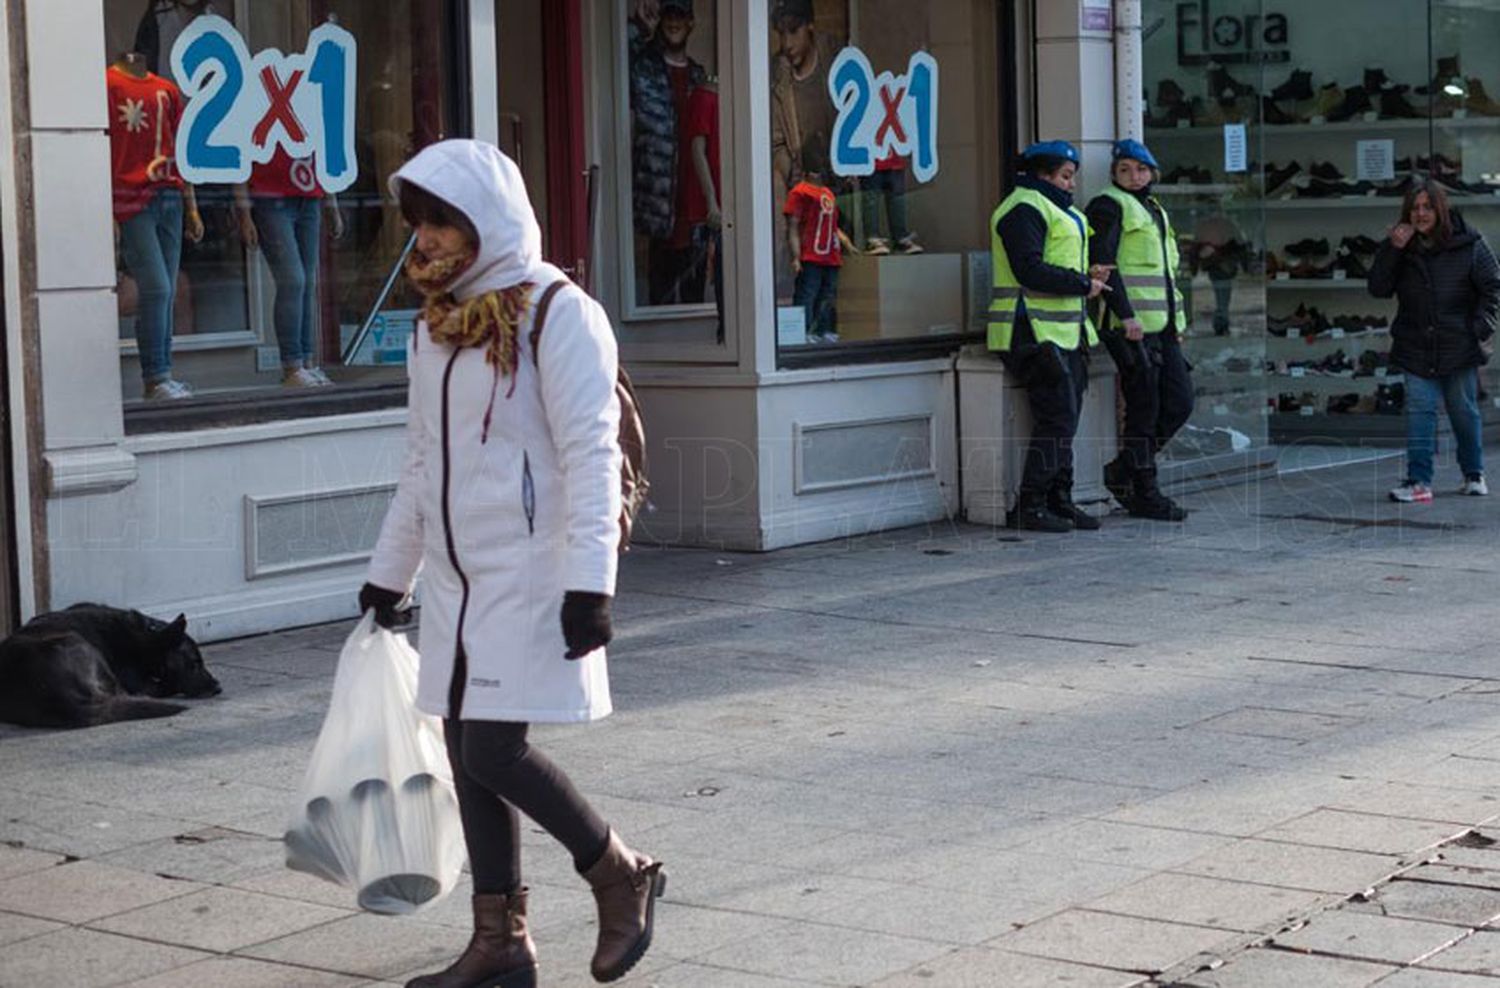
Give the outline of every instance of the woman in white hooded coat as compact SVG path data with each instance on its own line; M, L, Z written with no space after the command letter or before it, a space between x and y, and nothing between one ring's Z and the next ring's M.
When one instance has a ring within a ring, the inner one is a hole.
M458 139L425 148L390 180L417 240L406 273L427 300L408 353L409 407L406 462L359 600L384 626L393 624L420 568L424 576L418 707L443 718L474 881L474 935L464 953L445 971L409 982L409 988L533 988L537 956L526 926L527 891L520 881L518 808L539 823L570 850L576 867L593 888L599 911L599 939L591 971L600 982L623 977L650 945L655 900L666 884L660 863L627 848L555 765L526 741L528 723L591 721L611 713L605 652L617 566L621 502L616 343L604 310L541 258L541 236L519 170L497 147Z

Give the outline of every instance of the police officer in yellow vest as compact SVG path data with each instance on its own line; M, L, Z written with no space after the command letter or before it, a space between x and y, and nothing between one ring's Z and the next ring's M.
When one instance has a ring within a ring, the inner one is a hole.
M1156 454L1188 420L1193 410L1193 385L1179 339L1187 325L1187 315L1178 286L1179 257L1176 236L1166 211L1151 191L1160 169L1150 151L1137 140L1120 140L1112 147L1112 185L1088 204L1087 215L1093 229L1090 250L1091 263L1114 266L1101 322L1101 336L1117 365L1126 409L1121 452L1103 469L1106 488L1135 516L1168 521L1182 521L1188 512L1164 495L1157 484Z
M1098 528L1100 521L1073 505L1073 443L1088 377L1086 348L1098 340L1086 314L1086 300L1108 290L1104 280L1090 276L1087 219L1073 204L1074 177L1080 161L1078 151L1065 141L1049 141L1031 145L1020 154L1018 183L992 215L993 290L988 323L988 346L1025 385L1033 423L1017 503L1007 517L1009 527L1055 532Z

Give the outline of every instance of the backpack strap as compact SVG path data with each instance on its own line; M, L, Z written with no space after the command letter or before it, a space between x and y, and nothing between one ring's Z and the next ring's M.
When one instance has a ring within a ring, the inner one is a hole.
M532 328L528 337L532 355L534 367L539 366L539 343L541 334L545 324L546 317L554 297L564 288L570 286L571 282L568 278L562 278L553 282L547 287L537 305L533 318Z

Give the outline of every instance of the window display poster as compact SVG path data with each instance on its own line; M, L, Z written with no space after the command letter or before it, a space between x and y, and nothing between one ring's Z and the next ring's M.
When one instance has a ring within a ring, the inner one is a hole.
M1394 179L1395 143L1393 139L1356 141L1356 181L1384 181Z
M1248 149L1246 125L1242 123L1224 124L1224 169L1226 173L1242 173L1248 171Z
M906 73L898 75L888 71L876 75L866 54L855 46L845 47L834 60L828 75L828 92L838 112L834 124L830 157L834 173L839 176L870 176L876 171L876 163L893 155L910 159L913 177L922 183L930 182L939 169L937 139L939 79L938 62L925 50L910 54Z
M321 24L310 32L305 51L288 55L271 47L252 56L245 41L231 22L215 14L197 18L180 34L171 51L171 67L187 101L177 139L177 164L184 179L194 184L247 182L254 164L267 164L281 147L292 159L314 158L319 185L333 194L348 189L359 175L355 149L356 43L353 35L333 22Z

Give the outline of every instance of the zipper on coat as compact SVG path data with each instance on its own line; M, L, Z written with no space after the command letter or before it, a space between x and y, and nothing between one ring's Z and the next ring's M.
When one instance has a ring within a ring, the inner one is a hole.
M454 719L460 718L467 676L466 651L463 644L463 628L470 595L469 581L460 564L453 535L450 500L451 476L452 469L450 443L450 382L454 366L461 351L455 350L448 362L443 377L441 422L442 432L442 517L446 548L450 564L458 575L462 589L461 600L456 627L453 666L448 695L448 717Z
M536 507L535 489L534 480L529 461L529 452L523 450L522 501L523 511L527 520L529 536L534 536L534 523Z

